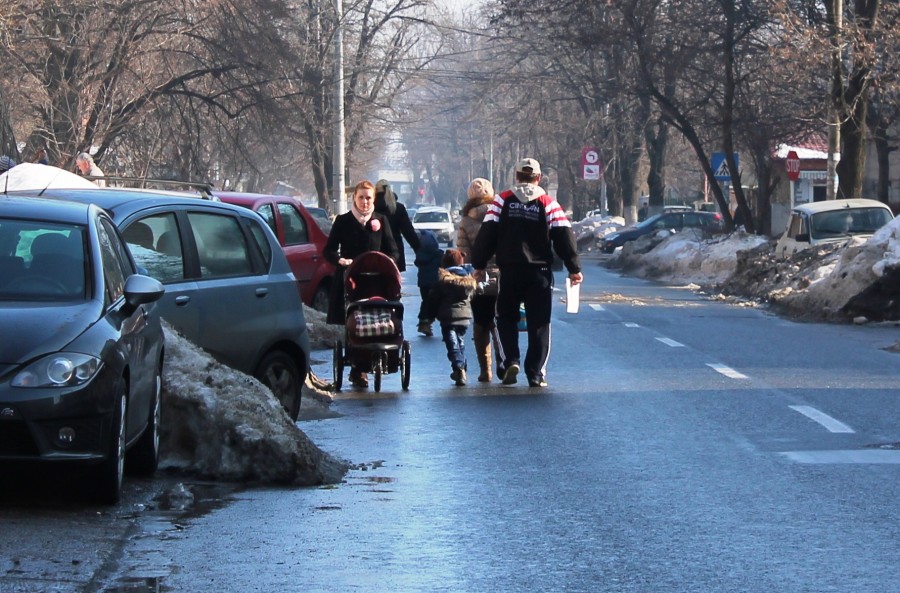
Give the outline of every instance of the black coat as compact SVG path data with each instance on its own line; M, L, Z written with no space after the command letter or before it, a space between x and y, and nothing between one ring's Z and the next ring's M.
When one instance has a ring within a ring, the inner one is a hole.
M340 325L345 324L344 273L346 268L338 264L338 259L342 258L353 259L368 251L377 251L385 254L397 263L399 255L398 249L386 217L375 212L365 227L358 222L351 212L347 212L335 218L323 252L324 258L335 266L335 271L331 285L330 301L327 316L327 323ZM372 231L372 223L377 220L380 228L376 231Z
M401 272L406 271L404 237L415 253L420 248L420 240L406 209L402 203L394 201L392 205L387 204L383 191L376 194L374 212L385 215L389 222L393 236L397 244L399 255L397 262L398 267Z

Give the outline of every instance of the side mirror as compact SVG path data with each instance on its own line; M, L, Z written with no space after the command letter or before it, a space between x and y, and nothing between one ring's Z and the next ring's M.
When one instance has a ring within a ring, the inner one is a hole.
M157 301L163 296L165 289L163 285L155 279L141 274L135 274L128 277L125 282L124 293L126 304L123 308L123 313L127 316L131 315L141 304L145 304Z

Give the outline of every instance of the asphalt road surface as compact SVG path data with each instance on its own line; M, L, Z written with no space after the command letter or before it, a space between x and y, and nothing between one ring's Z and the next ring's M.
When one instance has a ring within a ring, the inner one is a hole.
M793 323L754 308L712 301L693 293L617 276L588 263L580 313L567 315L561 301L555 311L548 388L471 384L455 388L442 342L414 333L418 299L412 272L406 272L406 333L413 346L411 390L402 392L398 374L385 376L381 393L345 389L331 406L334 418L301 420L300 426L319 446L355 464L343 484L327 488L218 490L208 485L189 512L154 508L136 512L92 579L52 580L36 581L28 570L0 573L0 591L204 592L500 592L745 593L900 592L897 482L900 475L900 355L884 349L900 340L900 330L888 325L860 327ZM0 507L1 552L10 550L10 521L25 530L29 513L43 521L46 508L19 503L12 509ZM72 508L52 511L55 529L47 539L77 538L86 516ZM316 373L330 377L331 353L321 352ZM27 550L17 566L38 565Z

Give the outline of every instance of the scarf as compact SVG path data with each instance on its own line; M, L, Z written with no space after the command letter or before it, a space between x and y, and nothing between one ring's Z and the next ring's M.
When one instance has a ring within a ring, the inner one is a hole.
M370 220L374 211L374 206L368 213L364 213L359 210L358 209L354 200L351 204L351 211L355 219L363 226Z

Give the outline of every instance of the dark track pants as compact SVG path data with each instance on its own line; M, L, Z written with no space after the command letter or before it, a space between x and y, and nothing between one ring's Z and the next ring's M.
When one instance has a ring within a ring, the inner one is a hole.
M520 304L524 303L527 321L527 348L523 369L527 377L536 379L545 377L551 342L551 324L553 276L549 266L509 266L501 268L496 309L497 314L496 323L500 344L500 356L505 368L514 363L521 363L518 326Z

